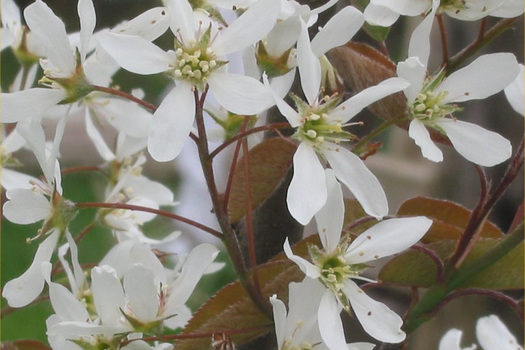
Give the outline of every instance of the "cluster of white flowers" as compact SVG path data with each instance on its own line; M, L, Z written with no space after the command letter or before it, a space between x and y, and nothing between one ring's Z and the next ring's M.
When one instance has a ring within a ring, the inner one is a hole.
M340 311L352 312L369 335L380 342L397 343L404 341L403 320L386 305L369 297L354 280L372 281L361 275L371 261L398 253L418 243L433 223L426 217L384 219L356 237L343 234L344 210L343 185L352 193L367 214L380 221L389 214L388 201L381 184L362 159L343 145L356 138L348 129L354 116L370 105L394 93L404 92L406 99L406 118L410 118L408 134L420 148L423 156L434 162L442 162L443 154L431 139L430 128L446 136L460 155L477 165L490 166L502 163L511 156L511 142L493 132L451 116L460 109L455 103L485 98L504 90L513 108L523 115L523 68L511 53L486 54L448 76L445 71L428 72L431 28L437 14L444 13L455 18L472 21L486 16L513 17L523 14L522 0L446 1L372 0L363 13L351 5L342 8L310 39L309 31L317 22L319 14L338 3L333 0L315 10L291 0L235 0L211 1L163 0L163 4L113 28L95 31L97 19L92 0L78 0L79 32L68 34L61 19L41 0L37 0L25 9L22 16L13 0L2 0L2 51L10 46L23 67L9 92L2 92L2 188L6 191L5 218L18 225L44 221L34 241L42 238L30 268L21 276L8 282L1 293L11 307L23 307L36 300L47 285L54 314L47 320L48 340L53 349L171 349L173 344L145 342L141 338L146 335L161 335L163 328L183 327L192 316L186 303L202 275L212 270L218 249L206 243L193 248L173 269L166 268L152 250L182 234L177 231L160 240L146 237L141 225L155 218L160 206L175 206L173 193L165 186L142 175L146 151L158 163L175 160L190 137L199 138L194 122L204 110L226 110L228 115L263 116L274 105L294 130L291 139L298 145L293 158L293 173L286 200L291 217L304 226L315 218L322 247L309 246L310 260L294 254L287 239L283 251L306 274L303 282L290 284L288 309L276 296L270 297L279 349L373 349L374 343L346 343ZM63 194L59 149L69 120L83 117L86 132L105 165L98 167L107 177L107 184L97 220L110 229L117 243L98 265L84 272L78 261L78 249L68 226L80 208ZM338 76L325 54L334 47L346 44L367 22L390 27L400 16L424 15L411 37L407 58L397 64L397 74L346 99L332 90ZM139 75L165 74L174 82L157 108L141 100L144 94L140 89L126 95L111 87L111 77L120 68ZM18 164L14 153L23 148L32 151L44 175L41 180L10 169ZM54 252L68 279L69 289L55 280L51 263ZM232 73L231 54L242 54L244 74ZM162 35L172 35L173 46L166 51L153 42ZM228 23L219 16L217 6L226 11L243 9ZM304 98L289 93L297 72ZM56 125L52 142L46 140L43 124ZM111 128L116 136L111 144L103 134L102 128ZM461 333L455 333L442 341L447 344L455 342ZM38 62L42 75L33 88ZM289 94L296 108L284 101ZM151 209L143 212L130 207Z

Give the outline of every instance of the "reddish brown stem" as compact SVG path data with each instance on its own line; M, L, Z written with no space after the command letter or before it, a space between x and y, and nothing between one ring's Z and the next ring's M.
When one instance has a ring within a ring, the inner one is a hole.
M447 66L448 64L448 56L449 58L447 39L446 30L444 22L443 17L440 13L436 16L437 18L441 40L442 52L442 66Z
M99 91L102 92L127 99L136 103L152 111L152 112L156 111L157 107L157 106L145 101L130 94L116 89L95 85L92 86L95 91Z

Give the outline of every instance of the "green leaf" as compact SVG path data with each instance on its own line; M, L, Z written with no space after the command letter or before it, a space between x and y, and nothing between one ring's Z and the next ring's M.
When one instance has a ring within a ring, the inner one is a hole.
M3 342L1 345L1 349L4 350L51 350L51 348L45 344L39 341L33 340L17 340L13 341Z
M292 158L296 149L296 145L279 137L274 137L266 140L256 146L249 151L249 179L252 210L259 205L273 193L289 169L292 163ZM228 212L232 223L236 223L246 215L246 192L243 159L240 159L237 164L233 175L232 186L228 206Z
M200 308L195 314L183 331L182 335L220 333L225 333L245 330L245 332L231 335L231 339L235 345L240 345L265 334L273 329L273 319L268 318L254 303L247 294L240 282L238 281L226 286ZM304 275L295 264L290 261L278 260L272 260L271 262L261 265L257 269L263 295L266 299L275 294L282 300L287 301L288 297L288 286L290 282L298 282L304 279ZM184 339L177 342L175 347L179 350L210 349L211 336L209 337Z
M427 255L419 251L409 250L388 262L379 273L379 281L415 287L429 287L436 282L437 267L433 260ZM463 284L460 288L481 288L495 290L502 290L523 289L524 283L524 271L523 267L524 253L524 244L522 242L494 264L474 276ZM464 263L466 265L487 253L501 241L501 239L487 238L481 238L474 245ZM457 240L443 240L426 245L427 247L436 253L442 260L451 255L457 244Z
M425 216L433 220L433 225L421 241L427 243L450 239L458 240L467 225L471 215L471 211L460 205L449 201L423 197L415 197L404 202L400 207L397 213L398 216ZM480 237L491 238L500 238L504 236L503 232L493 224L487 221L481 228Z

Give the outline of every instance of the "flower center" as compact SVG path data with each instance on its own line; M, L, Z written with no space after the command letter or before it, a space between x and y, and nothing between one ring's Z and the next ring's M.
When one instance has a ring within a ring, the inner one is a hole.
M432 122L436 118L441 118L451 114L460 109L454 105L442 104L443 99L447 96L447 92L443 91L436 94L432 91L427 91L419 94L415 101L411 104L410 108L412 116L426 123Z
M206 48L204 52L199 47L183 48L180 47L175 51L176 59L172 73L175 79L184 79L189 81L194 85L201 85L206 83L209 73L219 66L219 62L216 60L216 56L210 48Z

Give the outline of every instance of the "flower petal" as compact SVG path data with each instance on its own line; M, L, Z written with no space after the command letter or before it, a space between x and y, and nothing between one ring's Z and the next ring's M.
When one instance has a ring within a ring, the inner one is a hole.
M383 6L388 8L395 12L405 16L417 16L422 14L426 12L430 7L428 3L430 1L408 0L395 0L397 1L389 0L371 0L370 2L374 5L379 6Z
M277 107L280 113L285 117L292 127L297 127L301 125L301 116L289 105L283 99L270 85L268 81L268 77L264 73L263 80L265 85L271 93ZM275 79L275 77L272 81L272 86ZM294 72L295 74L295 69Z
M470 123L457 120L447 119L443 119L435 123L444 130L454 147L463 157L472 162L479 165L489 167L499 164L508 159L512 154L512 147L509 141L497 133L487 130L477 125Z
M6 202L3 207L3 215L11 222L19 224L31 224L48 218L51 214L52 209L49 200L43 195L30 189L14 189L8 191L6 194L9 201Z
M170 23L168 14L165 7L155 7L144 12L129 21L123 23L114 28L113 31L120 34L134 35L139 36L149 41L153 41L165 33L168 28Z
M317 279L320 275L319 268L300 256L294 255L290 245L287 237L284 243L283 248L285 253L287 257L297 265L306 276L313 279Z
M284 338L284 332L286 321L287 312L284 304L281 300L277 299L276 295L270 296L270 301L272 305L273 315L276 335L278 347L280 348L283 346Z
M12 93L1 93L1 113L2 123L9 123L18 122L25 119L40 117L45 110L56 105L66 97L66 92L61 89L35 88ZM31 103L27 103L27 101L31 101Z
M400 329L403 324L403 320L394 312L384 304L371 298L351 280L344 280L343 291L347 297L356 316L366 332L371 336L380 341L388 343L397 343L401 342L406 338L406 334Z
M51 303L54 311L65 321L72 321L85 322L89 319L89 315L83 303L79 300L65 287L57 283L50 282L49 285L49 294Z
M418 242L428 230L432 224L432 221L422 216L418 217L391 219L379 222L358 236L349 246L344 256L347 261L352 264L364 263L395 254L403 251Z
M239 17L235 20L226 28L222 30L212 43L212 47L215 53L219 56L223 56L243 49L257 42L265 37L275 24L280 10L280 0L260 0L251 6Z
M507 99L512 107L515 111L525 117L525 98L524 100L525 92L525 73L524 64L519 64L520 70L518 75L514 81L508 86L504 90Z
M467 350L462 348L461 347L460 345L463 332L461 330L457 329L449 329L441 339L439 345L439 350Z
M287 204L289 212L297 221L303 225L308 224L312 218L324 205L327 199L327 190L324 178L324 170L315 152L311 146L306 143L301 143L294 154L293 161L293 165L294 173L288 189L287 198Z
M488 350L524 350L517 342L516 339L498 317L494 315L490 315L479 319L476 326L476 334L479 342L483 349Z
M36 252L32 263L28 269L20 276L6 283L2 291L2 296L7 299L8 304L12 307L20 308L27 305L37 298L43 290L45 282L45 277L42 270L44 263L49 262L61 233L57 230L52 233L40 244Z
M309 104L313 106L319 93L321 82L321 66L318 57L313 53L306 25L301 19L301 27L302 29L297 42L297 61L300 77L301 86Z
M255 79L250 77L241 75L221 72L213 72L209 77L208 82L211 91L218 102L229 111L237 114L254 115L259 113L269 108L275 104L270 92L264 85Z
M174 60L171 55L145 39L138 36L110 33L112 32L107 32L98 34L97 40L105 51L123 68L131 72L138 74L154 74L164 72L171 69L170 65Z
M192 42L196 39L195 36L196 22L193 10L190 4L187 0L166 0L165 3L169 13L170 22L170 26L172 33L184 41Z
M194 96L190 86L186 83L180 83L166 96L155 112L150 127L150 134L148 140L148 151L155 160L160 162L173 160L181 151L192 129L195 116L195 105Z
M421 63L426 67L427 67L429 57L430 53L430 35L436 12L438 9L440 4L440 0L432 0L432 9L431 11L416 28L413 32L410 40L408 52L408 57L418 57ZM419 3L427 4L427 1L419 1Z
M135 264L124 274L123 286L133 314L142 322L147 323L155 320L156 317L159 310L159 303L157 287L155 285L154 278L152 271L139 264Z
M492 54L487 54L479 57L467 66L453 73L449 76L436 88L435 93L445 91L448 93L442 103L455 102L461 102L470 100L483 99L497 93L502 90L514 81L519 72L519 66L514 55L510 53L496 53Z
M120 320L122 316L120 309L124 310L126 302L124 291L116 272L111 266L105 265L92 268L91 275L91 279L92 281L91 288L93 296L93 300L98 314L104 326L115 326L120 324Z
M77 8L78 15L80 19L80 45L81 61L84 62L85 58L88 51L90 41L94 31L96 23L96 18L95 9L92 0L79 0Z
M318 57L324 54L329 50L335 47L343 45L349 41L360 29L364 22L364 17L362 13L353 6L346 6L334 15L318 33L311 42L312 51L316 57Z
M389 27L397 21L399 17L399 14L393 11L387 7L381 5L377 5L370 3L365 9L363 14L367 23L378 26Z
M344 206L343 195L340 183L336 179L332 169L326 169L325 173L327 192L327 200L325 204L315 216L319 236L322 244L326 252L331 252L336 248L340 241L344 218Z
M413 119L410 124L408 132L410 139L411 137L420 148L423 156L428 159L434 162L441 162L443 159L443 155L440 149L435 145L430 136L429 132L421 121L417 119Z
M331 291L327 289L324 293L319 304L318 315L318 323L321 336L324 342L329 349L347 349L342 323L340 316L341 308L336 298Z
M335 144L325 143L323 147L323 153L335 173L337 178L349 189L359 202L367 214L380 218L388 214L388 204L386 196L378 180L370 171L359 157L346 149Z
M398 76L405 79L410 82L410 86L407 87L404 91L407 98L408 103L412 103L418 96L422 89L427 72L426 71L426 66L416 57L409 57L404 61L398 63L397 68L397 72Z

